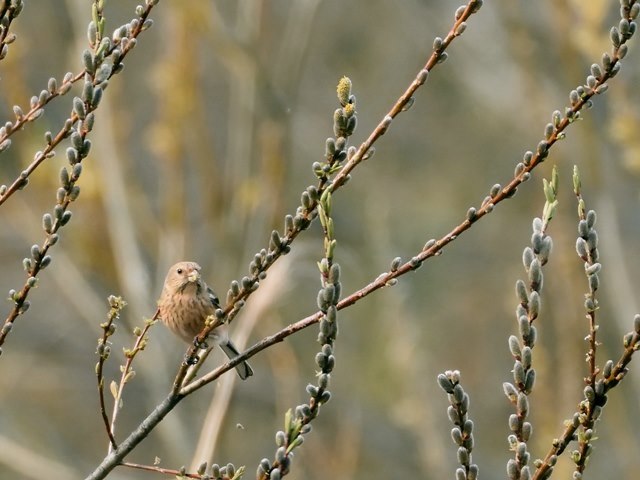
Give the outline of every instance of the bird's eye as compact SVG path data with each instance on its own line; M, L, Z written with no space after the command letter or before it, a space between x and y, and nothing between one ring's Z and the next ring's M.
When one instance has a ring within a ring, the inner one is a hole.
M178 268L177 271L178 274L182 274L183 273L183 269L182 268Z

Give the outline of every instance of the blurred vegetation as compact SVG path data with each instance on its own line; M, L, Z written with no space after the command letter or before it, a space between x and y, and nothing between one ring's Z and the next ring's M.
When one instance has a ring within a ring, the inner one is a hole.
M331 136L336 84L344 74L351 78L357 99L358 125L350 144L363 142L424 65L436 36L447 35L456 5L446 1L308 0L174 2L163 0L152 10L153 27L141 33L120 74L113 77L95 114L91 148L78 183L82 194L70 206L73 215L50 252L52 260L29 295L30 310L17 318L0 357L0 478L84 478L107 453L108 441L100 416L95 376L96 342L108 310L107 295L121 295L126 301L105 373L107 380L118 378L123 348L133 345L132 329L153 315L167 267L184 258L201 263L206 280L223 299L230 281L246 275L251 260L299 203L300 192L317 182L310 165L324 158L325 139ZM507 337L516 333L514 282L525 277L521 252L530 242L532 219L543 211L542 181L556 164L560 178L558 211L549 229L555 247L547 265L534 361L538 381L530 398L533 433L529 446L534 458L543 457L583 397L588 326L583 305L588 288L582 262L576 255L577 209L571 185L572 165L579 165L586 204L597 211L601 262L598 363L620 357L622 335L632 328L640 282L638 177L640 173L640 62L634 37L620 72L581 118L516 194L416 272L340 313L332 396L292 463L291 479L350 478L452 478L457 462L446 411L448 403L435 379L444 370L460 369L475 426L473 458L484 478L503 476L509 454L507 418L514 411L501 388L513 376ZM553 111L569 105L569 94L612 47L608 30L619 22L619 2L602 0L488 1L448 50L449 59L431 73L410 111L399 116L376 146L376 153L332 199L343 296L374 280L397 255L409 259L431 238L440 238L461 222L469 206L478 206L493 184L508 182L524 151L535 150ZM313 326L252 358L255 377L233 386L233 374L183 401L126 460L173 469L206 461L248 466L245 478L252 478L260 458L273 458L275 430L282 429L285 410L309 399L304 386L314 382L317 331ZM92 2L71 0L63 2L26 2L9 29L17 36L0 63L0 111L5 121L14 121L13 105L28 109L28 99L47 87L48 78L82 71ZM318 261L323 256L322 231L317 221L293 245L232 325L232 337L241 347L317 311ZM21 288L26 279L21 262L43 238L42 214L53 211L67 140L31 174L29 184L0 204L0 293ZM640 376L632 364L631 373L612 394L599 424L587 475L635 480L638 472ZM115 436L122 440L164 397L184 356L184 345L156 325L125 393ZM43 134L61 129L82 89L82 80L47 106L42 117L12 135L12 146L0 155L0 183L9 185L46 145ZM137 2L105 1L106 35L133 18ZM118 467L110 479L150 478L152 474ZM557 464L556 478L568 477L574 466L566 454ZM206 413L219 415L203 432ZM0 311L8 316L13 304L7 300Z

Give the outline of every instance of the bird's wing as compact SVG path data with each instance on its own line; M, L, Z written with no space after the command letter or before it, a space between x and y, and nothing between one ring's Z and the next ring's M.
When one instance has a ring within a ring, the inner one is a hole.
M220 305L218 297L216 295L212 289L208 286L207 287L207 293L211 302L216 309L221 308Z

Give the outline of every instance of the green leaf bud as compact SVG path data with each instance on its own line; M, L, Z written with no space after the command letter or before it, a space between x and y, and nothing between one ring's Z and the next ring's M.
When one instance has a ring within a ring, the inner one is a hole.
M508 382L504 382L503 385L503 390L508 399L512 402L515 402L517 398L517 391L513 384L512 384Z
M538 317L539 313L540 305L541 302L539 293L536 291L531 291L529 298L529 313L530 319L534 319Z
M475 13L481 8L483 4L483 0L472 0L469 5L470 5L471 9L471 13Z
M50 94L56 94L58 89L57 82L55 78L52 77L48 79L47 88Z
M528 274L531 290L540 291L542 288L543 277L540 263L537 258L534 258L530 265Z
M580 237L579 236L576 242L576 251L578 255L583 261L587 262L588 260L588 249L586 240Z
M458 462L466 466L469 462L469 453L467 449L463 447L459 447L457 451L457 456Z
M456 445L462 445L463 441L461 429L457 427L453 427L451 431L451 435L452 439Z
M84 66L87 72L91 74L92 75L94 71L95 66L94 62L94 58L92 53L89 49L85 49L83 52L82 57Z
M40 260L42 256L42 253L38 245L37 244L33 244L31 248L31 255L32 257L36 262Z
M507 478L509 478L509 480L515 480L519 478L520 478L520 469L518 465L514 459L512 458L511 457L507 463Z
M529 299L528 294L525 283L521 280L517 280L516 285L516 294L521 304L526 306L528 303Z
M519 332L520 334L523 339L529 337L531 329L531 326L528 317L525 315L523 315L518 318Z
M52 260L50 255L47 255L43 257L40 263L41 270L47 267L51 262L51 260Z
M477 212L475 208L474 207L470 207L467 212L466 217L469 222L474 222L477 218Z
M68 210L64 212L60 220L60 225L62 226L66 225L71 218L72 214L72 212Z
M23 260L23 266L24 270L28 273L32 273L31 272L33 265L31 259L27 257L26 256Z
M525 372L524 368L522 364L523 363L518 360L514 361L513 375L515 383L515 384L519 386L524 384L525 380Z
M27 300L25 300L19 308L18 310L18 314L21 314L19 315L26 313L27 311L30 307L30 302Z
M74 185L70 190L69 193L69 197L70 201L75 201L78 197L80 192L80 188L78 185Z
M454 386L450 379L444 374L440 374L437 376L437 380L439 385L446 393L451 394L453 391Z
M518 339L515 335L511 335L508 342L509 344L509 348L511 353L516 359L520 359L521 355L521 351L520 344Z
M460 417L458 412L453 406L449 406L447 409L447 413L450 421L455 424L460 424Z
M341 273L340 265L337 263L333 263L330 268L329 273L329 279L328 277L329 282L336 284L340 281L340 277Z
M529 395L532 391L535 383L535 369L531 369L527 371L523 390L525 394Z
M418 85L422 85L427 81L429 74L429 70L425 68L424 67L417 75L415 80ZM403 112L407 110L413 105L414 101L414 97L410 97L407 101L403 108Z
M103 89L100 87L96 87L93 93L93 95L91 103L91 107L93 110L97 108L103 96Z
M53 224L53 220L51 214L47 213L45 213L42 220L43 230L48 234L52 232Z
M528 414L529 409L529 405L528 396L521 392L518 395L516 406L518 414L521 417L526 417Z
M441 64L445 62L448 58L448 53L446 52L441 52L438 57L437 62L437 64Z

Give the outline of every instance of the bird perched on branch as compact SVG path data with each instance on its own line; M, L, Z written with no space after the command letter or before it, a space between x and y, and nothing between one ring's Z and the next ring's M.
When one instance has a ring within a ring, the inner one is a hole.
M220 308L218 299L210 287L202 280L200 272L202 268L196 262L178 262L170 268L167 274L158 304L161 321L175 334L188 343L193 343L195 338L204 328L207 317L215 314L216 309ZM231 360L240 354L229 338L226 324L217 327L210 333L208 338L214 341ZM253 374L251 367L245 361L235 367L241 379L245 379Z

